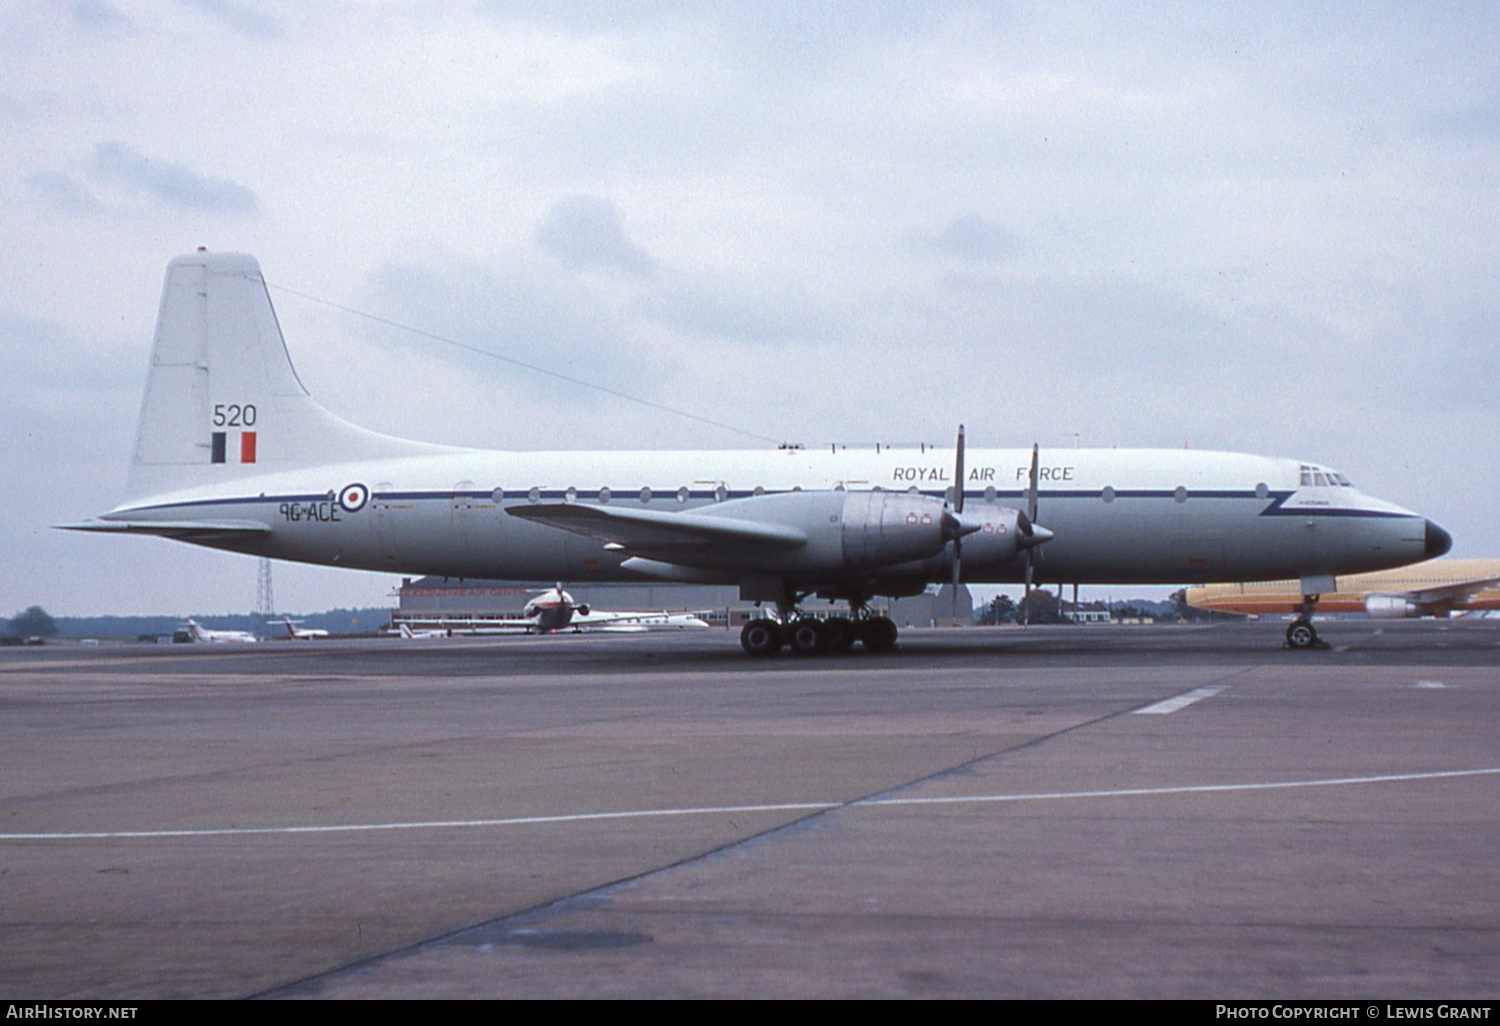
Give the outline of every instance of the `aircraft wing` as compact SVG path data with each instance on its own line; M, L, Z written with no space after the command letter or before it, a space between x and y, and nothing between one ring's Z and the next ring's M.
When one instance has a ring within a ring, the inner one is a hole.
M216 539L240 539L270 533L271 527L263 522L246 520L157 521L91 520L76 524L58 525L61 529L90 532L149 535L185 541L210 544Z
M726 516L710 516L574 504L545 504L507 507L506 512L513 516L590 537L628 552L689 552L731 545L784 550L806 545L808 535L800 529L787 524L749 521Z
M1403 592L1395 593L1421 606L1435 606L1452 605L1462 603L1476 593L1499 584L1500 578L1482 578L1407 590Z

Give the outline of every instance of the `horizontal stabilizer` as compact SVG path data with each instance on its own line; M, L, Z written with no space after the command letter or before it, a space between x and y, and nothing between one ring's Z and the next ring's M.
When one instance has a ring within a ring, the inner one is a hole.
M143 521L91 520L79 524L57 525L59 529L117 534L134 534L164 537L178 540L211 544L216 540L242 539L271 533L270 526L262 522L246 520L192 521Z
M505 511L514 516L596 539L607 545L616 545L628 552L688 551L728 545L773 549L793 549L806 545L807 535L800 529L786 524L757 522L729 517L613 508L589 505L561 504L510 506Z

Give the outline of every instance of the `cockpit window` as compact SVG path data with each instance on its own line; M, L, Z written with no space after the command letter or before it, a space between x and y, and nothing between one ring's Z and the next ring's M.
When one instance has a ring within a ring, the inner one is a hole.
M1304 464L1300 466L1300 484L1304 487L1352 487L1351 482L1342 474L1327 468Z

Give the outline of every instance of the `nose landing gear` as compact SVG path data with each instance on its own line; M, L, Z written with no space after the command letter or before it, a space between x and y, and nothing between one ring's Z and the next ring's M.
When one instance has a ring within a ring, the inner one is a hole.
M1305 650L1322 647L1327 647L1325 642L1321 641L1312 622L1313 611L1320 596L1316 594L1305 595L1299 607L1299 615L1287 628L1285 637L1288 648L1299 650Z

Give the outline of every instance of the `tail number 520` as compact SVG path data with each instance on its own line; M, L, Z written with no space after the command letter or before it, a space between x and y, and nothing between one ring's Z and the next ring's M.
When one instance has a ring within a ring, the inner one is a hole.
M257 412L254 404L215 404L213 411L213 425L217 427L250 427L255 425Z

